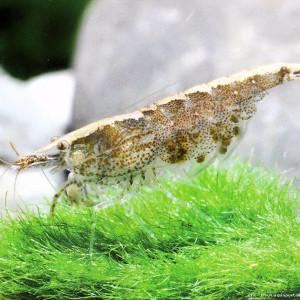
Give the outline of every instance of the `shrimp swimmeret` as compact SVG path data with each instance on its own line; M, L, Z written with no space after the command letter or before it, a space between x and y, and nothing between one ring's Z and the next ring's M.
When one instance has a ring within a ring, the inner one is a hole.
M70 204L81 204L91 206L97 203L91 202L86 196L86 185L90 184L104 186L114 185L123 182L128 190L136 177L142 183L149 173L155 178L155 169L162 165L181 163L190 160L194 160L198 163L208 165L218 156L224 156L243 132L244 123L256 113L256 105L266 94L268 89L300 77L300 64L293 64L277 63L250 71L245 71L204 84L196 86L185 91L162 99L146 107L140 109L132 113L120 115L95 122L61 137L53 138L49 144L27 156L19 156L18 160L12 164L18 171L34 167L53 167L53 171L65 169L70 171L69 178L63 187L54 196L51 207L51 215L53 215L55 205L62 193L66 192Z

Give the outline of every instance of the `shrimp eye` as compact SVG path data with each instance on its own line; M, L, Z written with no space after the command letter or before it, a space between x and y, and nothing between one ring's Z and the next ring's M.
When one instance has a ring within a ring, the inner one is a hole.
M57 145L58 150L63 151L64 151L70 148L70 144L66 141L64 140L62 140L58 142Z
M54 142L55 141L59 138L59 136L55 136L50 139L50 143Z

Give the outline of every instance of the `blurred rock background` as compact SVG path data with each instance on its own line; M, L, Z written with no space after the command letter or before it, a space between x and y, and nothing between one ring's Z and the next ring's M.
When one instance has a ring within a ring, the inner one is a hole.
M45 85L31 85L31 93L25 93L32 81L20 82L3 73L0 77L0 145L1 157L11 161L15 159L15 155L10 149L5 135L12 140L20 153L25 154L46 143L51 136L62 134L66 126L70 130L100 119L121 113L128 112L186 88L246 69L279 61L300 62L300 2L296 0L247 0L243 1L199 0L182 1L176 0L154 1L122 0L82 1L78 0L26 1L0 0L0 62L5 71L14 77L25 79L50 71L69 68L72 60L73 71L43 75ZM299 81L275 88L259 107L258 113L249 123L248 130L237 152L240 157L248 157L253 150L252 159L272 168L276 165L290 177L299 176L300 170L299 150L300 114L300 86ZM33 180L33 186L25 184L28 189L36 192L36 200L42 194L50 198L52 193L43 193L45 186L37 184L37 180ZM6 175L0 181L0 195L3 199L8 186L3 185ZM22 198L23 186L18 183L17 190ZM24 200L32 200L29 191ZM71 99L74 100L70 122ZM59 79L51 82L50 77ZM34 90L35 98L31 96ZM76 31L78 35L75 43ZM62 117L55 118L56 114Z

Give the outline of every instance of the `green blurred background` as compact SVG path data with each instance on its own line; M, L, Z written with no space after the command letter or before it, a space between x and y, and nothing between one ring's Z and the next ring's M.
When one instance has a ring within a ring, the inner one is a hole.
M12 76L22 79L26 79L45 72L68 68L71 64L72 54L74 48L76 35L84 9L93 0L0 0L0 65Z

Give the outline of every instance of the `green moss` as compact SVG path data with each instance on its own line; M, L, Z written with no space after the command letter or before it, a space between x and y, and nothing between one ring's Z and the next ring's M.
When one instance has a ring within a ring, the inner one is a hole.
M281 177L272 172L259 167L252 167L245 163L237 163L228 170L218 170L212 167L194 177L176 177L161 180L164 187L172 192L177 198L188 201L193 205L194 209L175 204L155 185L144 187L141 192L129 201L135 216L130 215L122 204L118 204L92 214L90 209L72 209L62 204L58 205L53 223L49 221L48 214L35 215L28 211L21 213L17 219L2 217L0 253L0 296L10 299L189 299L245 299L250 294L287 294L300 293L300 271L299 192L292 182L283 184ZM260 296L254 299L269 299L266 297Z

